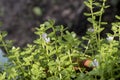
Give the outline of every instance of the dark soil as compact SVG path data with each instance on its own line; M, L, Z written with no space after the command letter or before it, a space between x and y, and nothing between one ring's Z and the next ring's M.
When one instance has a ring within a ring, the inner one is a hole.
M8 32L8 37L7 35L6 39L12 40L14 41L14 45L17 46L23 47L24 46L28 43L32 43L32 42L36 37L34 33L35 29L33 29L37 26L39 27L40 24L49 19L53 19L56 21L56 25L64 25L65 27L69 27L70 32L71 31L75 31L78 35L79 36L83 36L85 33L89 24L86 19L88 19L83 15L83 11L84 12L88 10L84 4L83 5L83 0L0 0L0 11L2 12L0 15L0 19L3 24L1 28L0 26L0 30L4 30ZM118 4L115 4L115 5L110 2L110 0L108 0L108 3L106 4L110 4L112 5L111 7L107 9L103 17L104 21L108 21L108 23L112 23L110 22L115 21L114 15L116 14L120 14L120 5L119 7L120 0ZM34 7L40 7L42 11L42 15L39 15L39 16L34 13L33 10ZM110 28L108 28L103 31L102 36L105 36L104 32L110 32ZM112 25L107 25L110 26ZM115 1L117 0L113 0Z

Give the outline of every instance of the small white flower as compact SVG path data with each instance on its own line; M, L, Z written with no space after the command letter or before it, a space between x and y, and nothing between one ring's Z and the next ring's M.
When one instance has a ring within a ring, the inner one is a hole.
M96 67L99 65L97 60L95 58L92 63L93 66Z
M42 36L43 40L44 39L47 37L47 33L43 33Z
M88 28L89 33L90 32L94 32L94 29L92 28Z
M42 36L42 38L46 41L44 42L49 43L50 42L50 38L48 36L47 38L47 33L43 33Z
M113 41L114 37L110 36L106 38L108 41Z
M45 38L46 43L49 43L50 42L50 38L48 37L49 38Z

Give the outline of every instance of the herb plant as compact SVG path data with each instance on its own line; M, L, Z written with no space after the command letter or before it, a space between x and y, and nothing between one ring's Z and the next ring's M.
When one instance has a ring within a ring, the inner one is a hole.
M96 0L89 0L84 2L86 6L90 9L90 13L85 13L86 16L88 16L88 20L91 24L91 26L86 33L86 35L81 38L80 40L74 32L70 32L61 25L59 26L55 26L54 23L56 23L52 20L46 22L42 24L41 24L39 28L36 28L37 31L34 33L39 37L35 40L34 40L33 44L28 44L27 47L23 48L17 47L12 46L10 42L4 40L6 33L1 32L0 37L1 46L4 47L5 50L7 54L6 56L8 57L9 61L6 65L5 63L4 69L1 69L0 76L0 80L119 80L120 78L120 73L119 75L120 67L120 37L120 21L119 23L120 17L116 15L116 19L118 19L118 22L114 22L110 24L112 24L112 28L113 34L109 33L106 34L108 38L102 38L100 35L101 31L105 30L103 26L106 26L107 22L102 22L102 15L103 15L106 8L110 6L105 6L106 0L100 0L100 2L96 2ZM97 7L98 11L93 10Z

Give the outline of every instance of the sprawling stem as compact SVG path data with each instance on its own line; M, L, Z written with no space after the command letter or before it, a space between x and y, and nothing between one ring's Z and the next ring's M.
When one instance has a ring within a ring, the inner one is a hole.
M99 18L98 29L99 31L101 27L102 15L104 11L105 3L107 1L103 0L102 6L100 11L101 11ZM98 34L98 43L99 45L98 46L100 47L100 31Z
M91 11L92 23L94 30L94 35L96 40L97 46L98 49L98 44L97 33L96 34L97 29L95 21L95 18L93 10L93 0L91 0L90 4L91 6L90 11Z
M8 50L6 46L7 46L3 39L2 33L1 35L0 33L1 41L6 52L8 55Z

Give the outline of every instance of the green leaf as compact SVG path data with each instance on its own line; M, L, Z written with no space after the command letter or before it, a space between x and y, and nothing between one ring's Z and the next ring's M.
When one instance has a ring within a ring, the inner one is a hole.
M87 18L87 19L91 24L92 22L92 18Z
M101 11L97 11L92 14L95 16L100 16L101 15Z
M48 77L47 80L62 80L56 76L50 76L52 77Z
M108 5L103 8L109 8L111 6L109 5Z
M91 16L93 14L89 13L86 13L85 11L84 15L87 16Z
M89 2L85 1L84 2L84 3L87 7L92 8L92 6Z
M7 32L5 31L1 31L3 32L0 32L2 36L2 37L6 37L7 36Z
M34 14L38 16L41 16L42 15L42 11L40 7L34 7L33 10Z
M97 7L102 7L102 6L99 2L96 2L92 4L95 5Z
M109 24L106 22L101 22L102 26L103 25Z
M114 17L120 20L120 16L117 15Z
M6 75L6 72L2 73L4 74L0 73L0 80L7 80L5 79Z
M64 61L68 59L69 56L68 55L64 55L60 57L60 60Z

